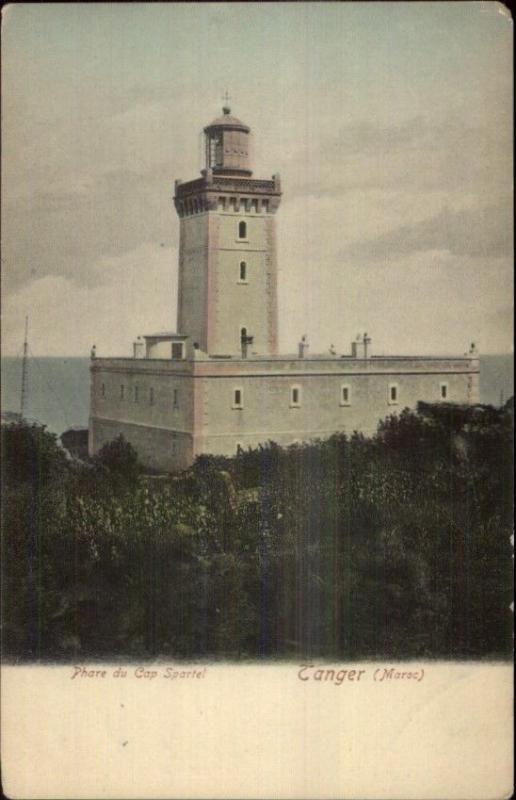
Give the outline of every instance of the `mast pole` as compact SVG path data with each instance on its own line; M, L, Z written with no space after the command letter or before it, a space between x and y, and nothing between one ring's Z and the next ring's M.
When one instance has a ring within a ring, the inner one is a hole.
M25 317L25 332L23 349L22 372L21 387L20 410L20 416L22 420L25 418L27 410L28 394L28 316Z

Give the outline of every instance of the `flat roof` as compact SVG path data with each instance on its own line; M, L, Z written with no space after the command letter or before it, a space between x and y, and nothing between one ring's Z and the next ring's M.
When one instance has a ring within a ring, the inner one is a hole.
M142 335L144 339L151 339L149 338L158 339L185 339L190 338L186 335L173 332L159 332L155 333Z

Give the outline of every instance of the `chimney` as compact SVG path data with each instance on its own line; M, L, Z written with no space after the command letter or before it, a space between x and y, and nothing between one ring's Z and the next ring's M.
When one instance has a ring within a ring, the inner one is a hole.
M371 356L371 351L369 346L371 345L371 339L368 335L367 333L364 333L363 341L364 349L364 356L362 356L366 359Z
M362 359L367 359L371 357L371 347L372 341L368 334L364 332L363 336L358 334L355 341L352 342L351 347L351 354L353 358Z
M253 344L254 337L245 335L242 335L241 340L241 348L242 358L246 360L248 353L248 346Z
M133 344L133 357L136 359L143 359L145 356L145 344L142 340L140 335Z
M298 352L299 358L304 358L308 353L309 345L306 334L301 337L301 339L298 345Z

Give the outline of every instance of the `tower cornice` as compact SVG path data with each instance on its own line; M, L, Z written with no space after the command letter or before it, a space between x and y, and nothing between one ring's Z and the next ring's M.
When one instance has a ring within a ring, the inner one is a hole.
M176 181L175 187L174 204L179 216L183 216L217 209L218 198L222 197L234 202L236 212L243 206L245 210L247 202L257 198L268 201L268 211L274 214L279 206L282 192L279 175L274 175L271 180L256 179L248 177L215 175L209 170L205 170L202 177L186 182Z

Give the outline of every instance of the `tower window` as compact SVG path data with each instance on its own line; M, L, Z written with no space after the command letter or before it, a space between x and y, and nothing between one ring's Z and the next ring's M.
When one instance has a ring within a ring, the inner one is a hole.
M291 387L290 394L290 407L295 408L299 408L301 404L301 388L297 385Z
M120 399L124 399L125 393L125 387L122 383L122 385L120 385Z
M219 135L216 141L215 150L215 166L223 166L223 150L222 137L223 136Z
M177 360L181 360L183 357L183 342L173 342L171 349L171 355L172 359Z
M389 404L397 404L399 399L398 384L390 384L389 387L388 400Z
M104 399L106 395L106 388L104 383L102 383L101 386L101 395Z
M247 282L247 264L245 261L241 261L239 267L239 281L242 282Z
M246 239L247 237L247 223L243 220L239 222L238 227L238 235L239 239Z
M441 383L440 386L440 398L445 401L448 397L448 384L446 383Z
M150 386L149 393L149 404L152 405L154 404L155 400L154 389L151 387Z
M341 389L340 406L347 406L351 405L351 388L348 384L342 384Z
M173 406L176 407L178 406L178 389L174 389L173 392Z
M232 404L233 409L243 409L243 388L235 388L233 391L233 406Z
M139 402L139 387L140 386L136 385L134 387L134 402L137 403Z

